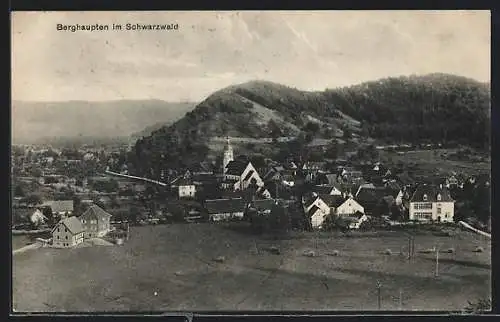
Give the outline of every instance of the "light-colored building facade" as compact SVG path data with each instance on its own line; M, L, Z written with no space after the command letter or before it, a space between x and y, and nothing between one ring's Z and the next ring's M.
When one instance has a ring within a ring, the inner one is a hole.
M451 197L448 190L442 186L438 187L430 185L421 185L415 191L410 201L409 216L409 220L422 221L450 222L454 222L454 201Z
M52 241L54 247L65 248L76 246L84 241L84 232L85 230L81 223L77 217L72 216L61 220L52 230Z

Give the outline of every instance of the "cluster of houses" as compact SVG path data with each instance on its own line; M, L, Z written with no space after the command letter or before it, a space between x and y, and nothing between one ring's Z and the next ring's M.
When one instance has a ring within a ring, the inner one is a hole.
M107 233L111 231L111 226L110 221L111 215L98 206L96 205L91 205L83 214L78 217L74 216L70 216L62 219L54 226L51 232L52 234L52 247L65 248L73 247L83 242L87 239L104 237Z
M399 213L406 213L407 220L426 222L452 222L454 217L454 201L451 197L449 188L460 184L453 174L441 184L417 184L406 174L392 175L391 170L378 163L368 164L359 170L349 166L346 161L340 160L333 172L326 170L325 162L297 162L291 161L281 164L271 161L266 168L256 169L250 161L244 158L234 158L233 149L228 137L223 153L223 168L220 174L212 172L188 172L171 181L171 189L178 194L179 199L194 198L207 183L213 189L222 189L223 197L204 199L203 204L210 220L216 222L236 218L242 218L249 208L258 208L260 214L267 215L277 200L293 200L297 197L293 190L299 180L304 180L309 188L303 193L301 202L305 214L314 228L321 228L329 215L341 217L350 223L351 228L356 229L371 216L388 217L391 213L391 209L397 209ZM250 200L244 197L243 192L251 190L253 195Z
M246 157L235 157L229 137L222 154L222 169L218 170L213 164L203 163L179 175L169 169L167 189L178 199L172 203L174 209L181 204L188 206L185 210L186 218L201 218L201 212L205 213L210 221L215 222L243 218L246 212L252 210L263 216L269 215L276 204L300 203L304 214L314 228L322 228L330 216L341 218L348 222L350 228L357 229L371 217L390 217L396 212L404 215L403 219L422 222L454 222L454 201L450 194L450 189L463 188L464 182L475 178L463 178L458 174L453 174L434 184L418 184L406 173L395 174L381 163L366 163L353 167L345 160L337 159L334 164L325 162L304 162L300 160L291 160L281 163L266 159L265 166L257 168ZM62 219L53 230L55 243L62 247L69 247L83 239L98 236L109 228L109 214L94 204L95 195L91 196L90 192L96 193L86 187L109 181L111 177L103 175L84 179L83 185L84 190L75 192L83 204L88 203L90 209L78 218L73 216L73 200L67 200L46 202L42 206L51 208L53 213L60 215ZM147 184L134 181L118 179L115 192L99 193L99 201L106 207L111 201L135 199L147 190ZM50 182L56 181L63 185L75 184L63 176L51 175ZM83 159L92 160L98 157L98 152L83 154ZM38 210L32 216L32 221L38 220L43 221L43 213ZM297 192L296 187L304 187L305 191ZM128 174L127 169L122 167L121 174ZM90 215L97 219L86 219ZM97 234L93 229L98 226Z

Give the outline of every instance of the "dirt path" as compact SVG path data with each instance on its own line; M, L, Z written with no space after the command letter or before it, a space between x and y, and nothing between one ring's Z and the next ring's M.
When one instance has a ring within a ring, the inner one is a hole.
M36 249L40 248L42 246L41 243L37 242L34 243L15 250L12 251L13 255L24 252L29 250Z

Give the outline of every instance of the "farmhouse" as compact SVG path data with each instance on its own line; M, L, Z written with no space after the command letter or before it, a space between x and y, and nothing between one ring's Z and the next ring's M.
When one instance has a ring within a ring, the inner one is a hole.
M338 216L350 216L357 213L363 213L363 215L365 211L363 206L361 205L355 200L350 196L335 208L335 214ZM340 201L337 201L337 205L338 203Z
M333 212L331 208L317 193L313 192L305 195L302 199L303 207L304 207L304 211L309 219L311 220L311 224L313 228L321 228L327 216ZM327 195L330 197L337 197L335 196L331 196Z
M171 186L172 190L177 190L178 197L181 198L192 198L195 196L196 190L196 186L192 180L187 176L182 176L184 177L179 177L172 181Z
M426 221L453 222L454 212L454 201L451 197L448 190L442 186L426 185L424 184L417 187L410 200L409 215L409 220Z
M44 203L41 207L47 207L51 208L52 213L58 215L62 217L68 217L72 215L74 208L73 204L73 200L60 200L56 201L48 201Z
M72 247L81 243L84 241L84 228L80 221L77 217L72 216L61 220L52 230L52 235L53 245L56 247Z
M245 201L241 198L236 198L232 199L224 199L206 200L205 205L210 221L214 222L233 219L242 219L244 215L245 208Z
M84 237L87 238L101 237L107 234L110 230L110 219L112 215L104 211L103 209L96 205L92 205L89 209L82 214L79 218L83 227L84 227L85 231Z

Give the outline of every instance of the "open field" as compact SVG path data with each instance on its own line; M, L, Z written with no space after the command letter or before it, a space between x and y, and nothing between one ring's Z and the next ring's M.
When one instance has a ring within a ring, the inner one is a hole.
M412 163L416 164L419 170L428 175L429 171L432 173L438 172L443 173L447 173L450 171L457 171L472 175L480 173L488 173L491 169L491 162L460 161L450 160L445 157L446 153L456 152L458 149L434 149L432 150L423 150L409 151L401 153L385 151L381 151L381 155L392 162L396 162L401 161L405 163Z
M27 245L32 243L32 239L30 236L26 235L13 235L12 238L12 250L20 249L21 248Z
M420 254L411 262L398 254L402 246L406 252L407 240L403 232L384 233L384 237L345 237L337 236L317 238L315 234L301 234L299 238L272 240L216 225L204 224L180 224L132 227L130 240L124 246L78 248L66 250L42 248L13 256L13 307L16 312L33 311L98 311L259 310L377 310L376 281L382 282L381 301L383 310L399 310L399 291L403 294L402 310L462 310L471 301L490 296L490 241L466 231L453 237L417 236L415 240L416 251L431 248L437 244L443 249L454 247L455 254L440 253L440 277L434 277L435 260L433 254ZM278 255L266 251L270 245L278 246L282 253ZM315 250L316 257L304 257L304 251ZM475 246L484 247L484 253L473 253ZM226 259L220 263L212 260L222 255ZM391 256L382 254L388 248L394 252ZM335 250L340 251L338 256L329 255Z

